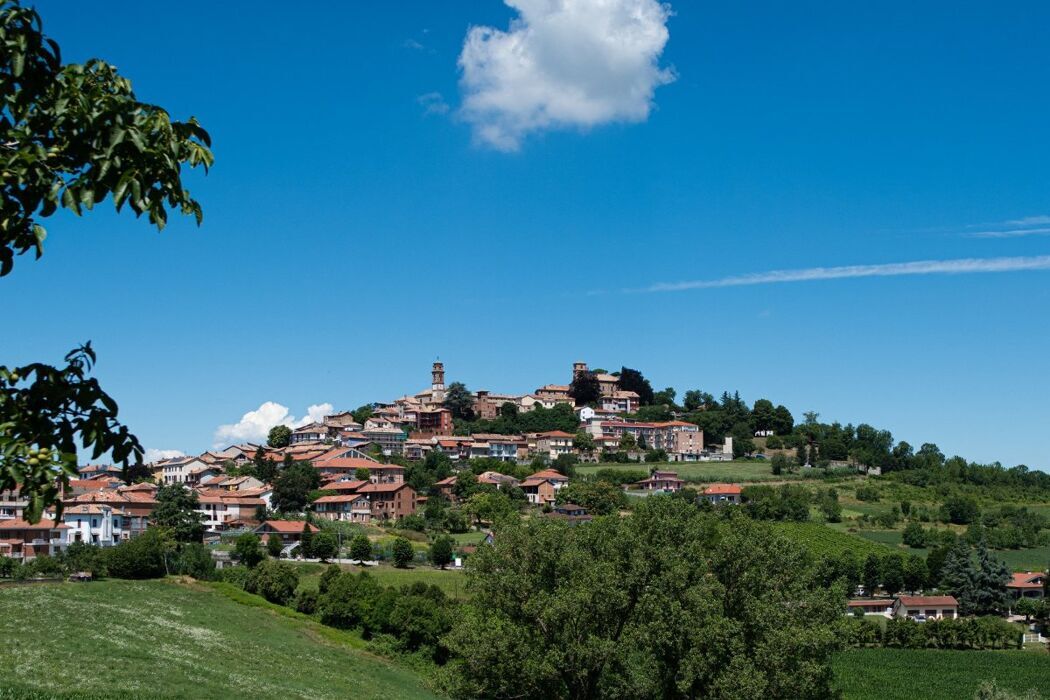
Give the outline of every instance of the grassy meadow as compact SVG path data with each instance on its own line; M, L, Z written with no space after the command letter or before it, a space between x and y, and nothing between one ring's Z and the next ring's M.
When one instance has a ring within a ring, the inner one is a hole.
M378 566L362 567L350 565L340 565L345 570L355 572L364 570L376 578L382 586L401 586L419 582L436 585L451 597L461 599L466 596L465 585L466 581L464 571L449 569L443 570L425 565L418 565L405 569L399 569L389 564L382 564ZM325 567L319 564L308 563L298 565L300 570L300 588L316 590L322 573Z
M416 673L361 650L362 642L356 635L333 630L284 608L275 613L262 599L236 592L258 604L246 605L236 602L236 594L224 595L219 584L108 580L83 584L60 583L0 587L0 631L8 641L0 661L0 698L73 698L96 697L156 698L213 698L246 697L261 699L344 697L376 699L435 698Z
M802 478L797 474L773 475L768 461L732 461L728 462L684 462L662 463L632 463L628 464L610 463L580 465L575 468L579 475L593 474L602 469L612 469L622 471L647 471L652 468L677 472L680 478L688 482L746 482L779 481Z

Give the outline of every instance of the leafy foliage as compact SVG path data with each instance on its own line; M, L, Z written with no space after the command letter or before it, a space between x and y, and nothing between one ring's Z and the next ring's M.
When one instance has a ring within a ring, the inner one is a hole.
M841 591L810 587L805 556L761 525L739 516L723 523L679 498L651 497L638 506L632 517L598 519L584 527L572 527L547 519L509 522L497 531L495 546L482 548L471 559L469 574L472 593L447 641L454 655L444 679L455 697L540 697L563 698L632 697L771 697L822 698L830 696L830 654L838 644L835 627L842 611Z
M36 363L12 369L0 365L0 490L17 489L29 502L25 517L35 523L45 508L53 507L61 514L60 495L76 472L78 443L96 459L109 452L114 461L128 466L129 459L140 463L143 451L139 441L117 420L118 408L116 402L103 391L96 380L88 376L97 356L88 343L66 355L66 366L62 368Z
M282 448L288 446L290 443L292 431L288 426L282 425L278 425L271 428L267 437L267 443L270 448Z
M182 185L181 166L209 168L213 161L209 135L192 116L187 122L173 121L163 108L138 101L129 82L111 65L95 58L84 64L63 64L57 43L43 35L39 14L10 0L0 3L0 141L0 168L4 173L0 209L0 276L11 272L14 255L33 250L41 257L46 231L35 219L49 217L61 206L79 215L111 196L118 212L126 205L138 216L145 214L158 229L164 228L169 207L194 216L199 224L203 215L199 204Z
M159 487L156 496L157 504L153 511L151 518L153 524L168 529L176 542L185 543L202 542L204 530L204 515L196 510L199 506L199 496L197 492L188 488L181 484L170 484Z

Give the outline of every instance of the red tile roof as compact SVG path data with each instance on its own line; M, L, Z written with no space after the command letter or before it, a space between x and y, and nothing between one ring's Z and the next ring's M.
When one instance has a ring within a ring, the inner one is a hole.
M555 470L551 469L547 469L536 473L529 475L528 479L538 478L542 479L546 479L566 481L569 479L566 476Z
M903 605L907 607L936 606L957 606L959 602L952 596L899 596L898 600Z
M41 530L68 529L68 526L60 523L56 524L54 520L42 518L36 523L30 523L21 519L8 519L0 520L0 531L13 530Z
M704 495L740 495L742 492L742 487L738 484L712 484L704 489Z
M268 527L273 530L280 533L301 533L304 529L304 524L312 532L318 532L319 528L311 524L308 524L303 521L291 521L269 520L262 523L261 527Z
M1042 583L1035 581L1044 577L1045 574L1037 572L1027 572L1023 573L1016 573L1012 574L1012 579L1006 586L1010 588L1027 589L1038 589L1042 587Z
M396 483L384 483L368 484L362 487L358 491L358 493L390 493L395 492L403 488L410 488L408 484L403 482Z
M348 494L344 495L334 495L324 496L314 501L315 504L320 503L334 503L353 502L359 499L364 499L364 497L359 494Z

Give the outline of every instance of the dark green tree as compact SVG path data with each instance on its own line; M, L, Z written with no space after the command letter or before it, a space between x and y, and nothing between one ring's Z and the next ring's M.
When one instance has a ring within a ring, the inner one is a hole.
M555 499L559 505L569 503L581 506L591 515L609 515L627 507L627 498L622 488L605 481L573 481L558 491Z
M199 497L197 493L181 484L161 485L157 491L156 498L157 504L151 515L152 524L167 529L176 542L185 543L202 542L205 530L203 514L197 510L199 506Z
M633 391L638 394L640 403L643 407L654 403L654 392L650 383L643 375L640 371L624 367L622 367L619 376L619 389L623 391Z
M865 560L861 574L861 582L865 590L865 594L869 596L874 595L881 580L882 570L882 565L880 557L874 553L870 553Z
M338 543L335 534L329 531L323 531L314 536L312 542L312 556L321 560L321 562L327 562L329 559L336 558L339 552Z
M278 425L271 428L268 434L267 443L270 448L280 448L287 447L290 443L292 432L291 428L285 425Z
M373 548L370 540L367 535L362 533L354 536L350 544L349 554L350 558L359 562L369 561L373 559Z
M454 543L451 537L443 535L435 539L430 548L429 556L431 563L443 569L453 561L453 547Z
M283 468L273 480L273 492L271 500L274 509L284 513L301 513L309 503L309 494L320 487L320 473L310 463L298 462Z
M443 404L451 413L454 420L470 421L474 419L475 415L474 406L475 401L473 395L462 382L452 382L447 388Z
M892 596L904 589L905 585L904 566L904 558L899 554L894 553L883 557L881 561L881 580L882 586L886 593Z
M600 385L598 381L596 373L588 371L586 372L581 372L575 375L569 387L569 394L574 400L577 406L582 406L596 403L601 397Z
M262 546L261 541L258 535L252 532L248 532L236 537L233 557L242 564L250 568L254 567L266 558L266 553ZM277 535L271 533L270 538L275 538L279 539Z
M839 644L838 627L845 599L840 588L813 587L805 554L761 525L739 516L724 524L681 498L657 497L642 500L631 517L598 519L582 528L545 518L511 521L498 531L495 546L481 548L472 556L471 597L460 607L447 642L453 654L444 676L453 697L642 698L728 697L821 698L833 697L830 658Z
M407 568L414 558L414 550L409 540L402 537L396 537L392 546L392 556L394 564L397 568Z
M283 550L283 543L280 537L273 535L268 538L266 545L267 552L269 556L276 559L279 558Z

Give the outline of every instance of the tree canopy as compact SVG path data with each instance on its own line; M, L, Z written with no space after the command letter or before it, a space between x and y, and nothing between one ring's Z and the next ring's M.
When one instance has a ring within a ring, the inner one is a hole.
M646 498L628 518L599 518L583 528L543 518L508 522L496 532L495 545L481 548L471 559L468 578L471 594L447 640L454 657L444 677L454 697L536 697L569 698L625 697L822 698L832 696L830 656L839 643L836 627L845 597L839 588L812 587L805 555L761 525L741 517L726 525L677 497Z

